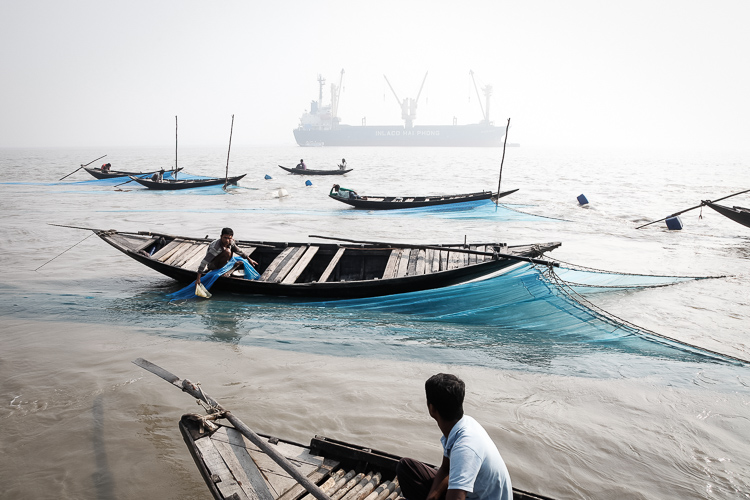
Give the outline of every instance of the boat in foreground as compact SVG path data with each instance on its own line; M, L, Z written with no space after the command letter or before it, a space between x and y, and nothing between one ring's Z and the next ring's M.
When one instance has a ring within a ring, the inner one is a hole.
M400 456L321 436L314 436L308 445L257 433L189 380L181 380L175 375L140 357L133 363L155 374L203 402L208 414L187 414L180 419L179 428L185 442L209 490L216 500L297 500L304 499L333 500L403 500L396 475L396 469ZM552 500L548 497L513 488L513 498L517 500Z
M487 200L496 200L516 192L518 189L503 191L498 194L491 191L486 191L464 194L421 196L359 196L351 190L339 188L336 184L328 194L331 199L362 209L375 210L385 210L415 208L451 204Z
M240 179L246 176L246 174L227 178L188 179L164 179L160 181L155 181L149 178L140 178L131 176L130 179L152 190L177 190L194 188L211 186L229 184L236 185Z
M107 172L103 172L100 168L93 168L83 167L87 172L97 179L104 179L126 177L135 176L133 177L149 176L162 170L161 169L153 170L155 171L139 172L121 171L115 170L111 170ZM181 167L178 171L182 169ZM174 172L170 170L169 172Z
M714 210L730 219L747 227L750 227L750 209L738 206L730 207L714 203L709 200L701 202Z
M285 166L277 165L282 169L292 174L299 175L342 175L348 173L354 169L346 169L324 170L306 169L283 167Z
M334 243L296 243L237 240L238 247L259 264L255 267L260 276L258 280L244 279L243 270L235 270L218 278L212 290L225 290L237 293L320 298L353 298L382 296L445 287L487 277L508 270L521 260L548 265L552 263L536 258L562 245L558 242L541 244L510 246L504 243L489 243L425 245L366 242ZM159 233L90 229L106 242L137 261L182 283L189 283L196 279L196 272L212 239L176 236ZM316 238L344 240L310 235Z

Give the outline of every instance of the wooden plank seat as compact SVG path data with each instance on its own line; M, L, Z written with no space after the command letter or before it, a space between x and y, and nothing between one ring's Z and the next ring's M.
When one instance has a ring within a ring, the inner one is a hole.
M308 246L305 250L289 273L280 282L287 284L295 283L317 252L320 247L316 246Z
M345 247L340 247L337 251L320 277L318 282L326 282L331 276L344 253L346 249Z
M260 277L260 281L273 281L279 273L277 272L284 269L285 265L290 259L294 259L295 262L294 256L300 251L302 247L290 246L283 249L269 265Z

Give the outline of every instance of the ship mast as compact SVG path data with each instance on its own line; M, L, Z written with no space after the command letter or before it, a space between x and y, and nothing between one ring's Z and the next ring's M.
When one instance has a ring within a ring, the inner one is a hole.
M344 73L344 69L341 69L340 80L338 86L331 84L331 109L332 123L337 123L341 120L337 116L338 107L343 78Z
M385 75L383 76L402 110L402 118L405 122L405 128L413 128L413 122L416 118L416 112L417 104L423 88L428 73L426 72L418 93L416 99L406 98L402 101L398 96Z
M474 72L470 69L470 74L472 78L479 102L481 110L482 110L483 118L482 124L491 125L491 122L489 121L490 99L491 94L492 96L493 89L491 85L486 85L482 90L485 96L486 104L486 113L485 111L485 107L482 107L481 97L480 97L478 88L474 79Z

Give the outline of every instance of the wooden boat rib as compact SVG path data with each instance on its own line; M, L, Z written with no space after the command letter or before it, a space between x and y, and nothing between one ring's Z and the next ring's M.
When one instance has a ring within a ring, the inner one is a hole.
M348 173L354 169L346 169L324 170L304 169L284 167L285 166L277 165L282 169L292 174L299 175L342 175Z
M94 177L98 179L104 179L124 177L135 176L137 177L142 176L149 176L159 172L161 169L153 170L155 171L140 172L136 172L112 170L106 173L101 171L100 168L92 168L84 167L85 170ZM169 170L168 172L173 172L173 170ZM182 168L179 168L178 171L182 170Z
M333 190L329 193L329 197L335 200L361 209L376 210L383 210L415 208L460 203L484 200L495 200L509 195L517 191L517 189L496 193L486 191L464 194L444 195L422 196L373 196L351 197L335 195Z
M236 271L218 278L213 289L249 294L325 298L352 298L382 296L445 287L483 278L507 270L521 259L534 259L560 246L559 242L530 245L509 246L503 243L492 243L441 245L409 245L382 243L352 244L320 243L291 243L239 240L237 245L254 260L258 262L256 269L261 275L258 280L247 280ZM139 262L182 283L189 283L196 279L196 272L212 239L184 237L147 232L134 233L92 229L98 236L117 249Z
M750 209L738 206L730 207L714 203L708 200L702 202L719 213L730 219L747 227L750 227Z
M198 415L184 415L179 424L181 434L213 497L218 500L312 500L312 496L294 479L260 449L233 427L219 422L213 422L218 428L213 431L206 431L203 421ZM316 435L307 446L290 441L260 434L261 438L299 468L299 472L316 484L333 500L404 500L396 477L396 467L400 458L392 454ZM517 500L552 500L547 497L513 488L513 497Z
M246 174L227 178L190 179L164 179L161 181L155 181L149 178L140 178L131 176L130 179L152 190L177 190L211 186L227 184L231 184L236 185L239 180L246 176Z

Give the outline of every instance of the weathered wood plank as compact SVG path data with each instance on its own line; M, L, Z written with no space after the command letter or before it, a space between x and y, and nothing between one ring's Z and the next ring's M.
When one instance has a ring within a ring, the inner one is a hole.
M195 443L211 476L217 476L219 481L215 483L216 487L220 490L224 497L228 497L236 493L241 500L250 500L244 491L236 481L210 438L195 439Z
M273 282L281 282L296 264L305 252L306 247L291 247L292 249L284 259L277 267L275 271L270 275L266 281Z
M185 241L181 239L174 239L168 243L163 247L152 255L152 259L159 260L168 253L172 254L170 253L181 243Z
M191 249L193 246L192 242L187 241L182 243L167 257L166 256L160 260L166 264L170 264L177 259L187 251Z
M172 265L177 267L181 267L187 262L191 259L197 254L201 254L201 261L205 252L200 252L204 247L200 244L193 244L191 248L187 252L183 253L181 257L173 260Z
M319 246L309 246L304 252L292 270L283 278L282 283L287 284L291 284L295 282L304 271L307 266L311 261L319 249Z
M139 252L137 251L144 250L153 244L159 239L157 238L152 238L148 239L144 242L134 247L134 251Z
M322 283L323 282L327 282L330 277L334 271L339 261L347 248L341 247L337 251L322 274L318 281Z
M396 275L397 278L399 278L407 275L410 258L410 254L412 253L412 249L403 249L403 250Z
M449 257L449 253L446 249L445 251L441 250L440 255L440 260L439 269L440 271L444 271L448 269Z
M206 243L199 244L199 248L195 254L181 266L184 269L192 271L197 271L200 264L205 257L209 245Z
M437 250L431 249L427 249L425 253L425 263L424 274L428 274L432 273L432 269L434 257Z
M225 432L229 442L219 439L214 440L214 445L229 468L234 474L236 480L248 497L254 500L274 500L276 495L272 494L268 487L262 474L244 447L244 442L241 434L234 429L229 429L223 426L214 436L220 432Z
M387 279L395 277L397 271L403 249L393 249L390 254L383 274L382 279Z
M415 275L420 275L425 274L426 262L426 249L420 249L417 257L415 271Z
M282 265L282 264L290 254L296 251L300 247L292 247L290 246L281 251L273 261L269 265L261 276L259 281L268 281L278 267Z
M331 472L332 468L338 465L337 461L327 461L311 473L307 475L311 482L316 483ZM299 497L306 492L305 488L301 485L297 483L282 494L277 500L292 500ZM334 485L337 478L343 476L343 470L340 470L341 475L330 477L327 482L320 486L322 490L326 492L326 484L329 488Z

